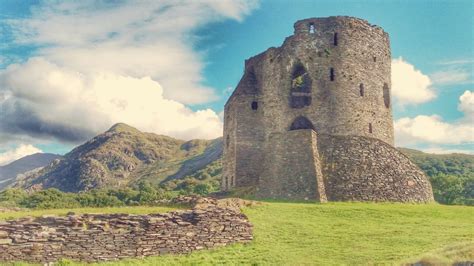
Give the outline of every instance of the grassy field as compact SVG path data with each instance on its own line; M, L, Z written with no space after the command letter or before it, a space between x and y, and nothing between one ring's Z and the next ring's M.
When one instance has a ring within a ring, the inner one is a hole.
M199 251L189 255L153 257L142 259L132 259L109 263L100 263L94 265L142 265L222 264L325 265L342 265L399 264L405 262L415 262L423 257L440 262L445 261L474 259L474 207L457 206L393 204L357 203L335 203L323 204L301 203L281 203L274 202L246 209L244 211L254 225L255 240L250 244L244 245L239 244L210 251ZM114 211L140 213L161 211L160 208L140 208L112 209L103 209L108 212ZM62 265L83 265L64 261Z

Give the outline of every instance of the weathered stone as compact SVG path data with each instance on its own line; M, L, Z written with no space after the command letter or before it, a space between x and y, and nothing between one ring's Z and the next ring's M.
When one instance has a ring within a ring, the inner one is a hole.
M245 215L237 211L218 206L216 199L200 199L200 203L205 203L208 207L201 206L197 209L178 211L162 214L139 215L107 214L89 214L69 216L68 218L52 216L47 216L40 218L23 219L6 221L0 225L0 249L4 252L0 253L0 261L26 261L36 263L45 263L54 262L64 258L87 262L116 260L123 258L173 253L178 254L186 253L206 247L211 248L238 242L248 242L252 240L252 227ZM220 228L227 228L224 233ZM103 229L107 224L107 230ZM226 238L225 242L220 240Z
M286 39L281 47L270 49L245 61L244 74L236 89L227 102L224 111L224 150L222 190L226 191L235 189L262 198L285 198L303 200L360 200L428 202L433 200L431 186L422 172L402 154L393 147L393 124L390 94L391 53L388 34L381 28L370 24L362 19L338 16L325 18L314 18L296 21L294 34Z

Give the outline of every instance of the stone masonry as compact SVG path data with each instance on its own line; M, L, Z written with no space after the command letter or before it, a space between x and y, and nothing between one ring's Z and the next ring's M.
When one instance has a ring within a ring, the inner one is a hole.
M400 201L428 202L433 200L431 185L421 171L404 156L393 147L393 124L390 94L391 53L388 34L381 28L361 19L350 17L330 17L326 18L314 18L297 21L294 26L294 34L286 39L281 47L270 49L245 61L244 75L224 107L224 164L222 184L222 190L243 189L254 192L257 198L275 198L324 201L351 200Z
M36 218L25 218L0 222L0 260L5 262L24 261L35 263L44 263L55 262L62 258L85 262L106 261L134 257L141 257L153 255L189 253L194 250L205 249L222 246L238 242L250 242L252 238L252 227L245 215L235 208L222 207L212 201L194 209L161 214L139 215L118 214L70 215L63 217L56 216Z

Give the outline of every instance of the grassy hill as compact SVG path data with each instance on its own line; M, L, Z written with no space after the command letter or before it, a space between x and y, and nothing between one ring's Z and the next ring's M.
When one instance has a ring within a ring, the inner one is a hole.
M60 160L55 161L38 172L17 181L15 186L33 190L37 190L54 187L67 192L75 192L101 188L108 188L127 187L143 180L156 184L181 178L194 173L220 157L222 152L221 139L211 140L198 140L184 141L165 136L142 132L125 124L116 124L106 132L99 135L84 144L77 147L67 154Z
M474 175L474 155L452 153L454 154L431 154L422 152L417 150L405 148L397 148L401 151L407 155L415 163L429 176L434 176L440 174L465 175Z
M254 227L254 241L246 245L239 244L210 251L199 251L189 255L153 257L142 259L132 259L109 263L100 263L96 265L184 265L221 264L286 265L354 265L399 264L405 262L415 262L421 259L437 263L474 260L474 228L472 224L474 213L474 208L462 206L446 206L434 204L423 205L360 203L329 203L325 204L270 202L263 205L244 209L244 213L248 216ZM147 208L140 208L139 213L147 213ZM134 209L126 208L118 211L126 212ZM75 263L70 265L81 265Z

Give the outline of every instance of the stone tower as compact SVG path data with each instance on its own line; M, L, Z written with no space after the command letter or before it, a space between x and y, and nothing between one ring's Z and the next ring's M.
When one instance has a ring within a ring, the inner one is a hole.
M222 184L222 190L240 189L261 198L279 198L317 200L321 201L334 200L414 201L419 202L431 201L433 197L430 184L422 172L405 156L393 147L393 125L390 95L390 74L391 54L388 34L379 27L357 18L337 17L302 19L294 24L294 35L287 38L281 47L270 49L245 61L244 75L225 106L224 141L224 170Z

